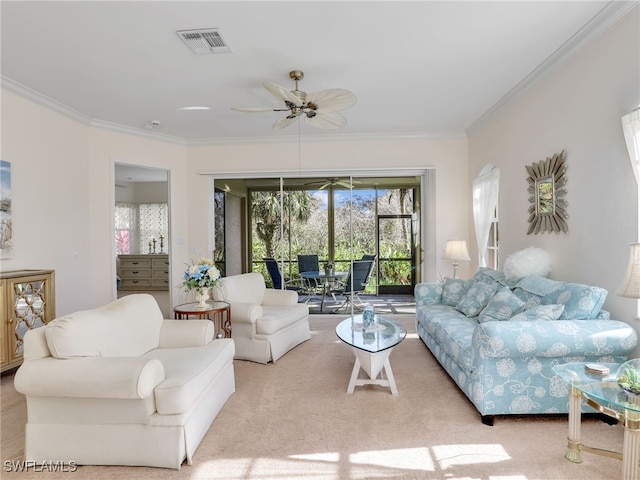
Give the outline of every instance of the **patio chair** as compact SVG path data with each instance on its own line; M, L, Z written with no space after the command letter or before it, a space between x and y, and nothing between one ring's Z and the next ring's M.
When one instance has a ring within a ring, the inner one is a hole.
M264 257L263 259L265 262L267 269L272 281L273 288L279 290L283 288L283 280L278 263L274 258ZM301 279L292 279L284 282L284 289L294 291L301 295L309 295Z
M363 293L367 286L370 279L374 264L374 260L360 260L354 262L351 270L344 282L339 282L339 287L330 291L329 293L344 296L344 302L335 309L334 313L344 308L346 311L351 304L354 309L360 311L364 309L365 303L360 299L359 295Z
M314 254L309 254L305 255L297 255L298 263L298 270L300 274L307 272L318 272L320 269L318 255ZM321 282L317 279L302 278L303 285L309 293L310 297L320 292L324 287Z
M297 255L298 263L298 267L299 273L314 271L318 271L320 270L319 266L319 262L318 255L312 254L314 255Z
M372 264L368 275L366 280L366 284L368 285L375 269L375 262L377 259L377 255L375 254L364 254L361 259L361 260L366 261L372 261Z

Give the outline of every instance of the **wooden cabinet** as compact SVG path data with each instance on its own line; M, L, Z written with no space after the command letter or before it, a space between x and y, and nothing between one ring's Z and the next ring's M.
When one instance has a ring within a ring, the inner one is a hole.
M19 271L8 271L0 273L0 311L2 315L2 325L0 329L0 370L4 371L18 366L22 363L24 334L30 329L40 327L55 318L55 294L54 285L55 279L53 270L21 270Z
M169 290L169 264L168 255L164 254L150 254L148 255L119 255L119 274L121 281L119 290Z

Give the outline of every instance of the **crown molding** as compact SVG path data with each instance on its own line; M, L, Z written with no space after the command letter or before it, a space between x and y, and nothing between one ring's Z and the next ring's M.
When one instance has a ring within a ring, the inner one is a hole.
M612 0L605 6L587 23L568 40L548 57L479 118L466 130L467 136L471 135L484 125L498 113L511 104L547 74L564 63L589 43L605 31L639 4L638 0L630 1L624 1Z
M37 104L41 105L66 116L85 125L90 125L92 121L91 117L63 104L9 78L0 74L0 83L3 88L26 98Z

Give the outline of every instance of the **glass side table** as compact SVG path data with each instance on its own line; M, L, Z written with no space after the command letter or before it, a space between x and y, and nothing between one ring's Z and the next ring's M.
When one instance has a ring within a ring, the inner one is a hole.
M611 363L597 363L609 368L609 373L605 375L590 374L586 369L586 365L593 362L578 362L559 365L553 367L553 371L563 380L570 385L571 393L569 407L569 424L568 447L565 457L572 462L582 463L581 452L585 452L612 457L622 460L622 480L639 480L640 465L640 396L631 394L620 388L617 382L617 373L621 364ZM581 404L583 400L588 405L600 412L623 423L624 429L623 449L622 453L586 446L581 442Z
M231 318L230 303L219 301L207 301L207 307L203 308L199 307L197 302L192 302L178 305L174 307L174 319L187 319L191 316L196 318L205 319L209 319L213 321L217 333L216 338L231 338Z

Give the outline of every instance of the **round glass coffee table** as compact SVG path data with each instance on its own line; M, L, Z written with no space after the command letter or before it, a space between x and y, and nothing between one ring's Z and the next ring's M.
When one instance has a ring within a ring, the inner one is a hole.
M208 301L205 308L198 307L198 302L192 302L178 305L174 307L174 319L187 319L191 316L202 319L209 319L213 321L217 332L216 338L231 338L231 326L230 303L219 301Z
M376 315L375 321L370 327L364 328L362 315L355 315L340 322L336 327L336 334L341 340L352 347L356 357L349 384L346 392L352 394L356 386L360 386L372 384L389 387L393 395L397 395L398 391L390 364L389 357L392 350L397 345L406 337L407 331L403 326L387 317ZM360 378L360 370L364 371L369 377Z

